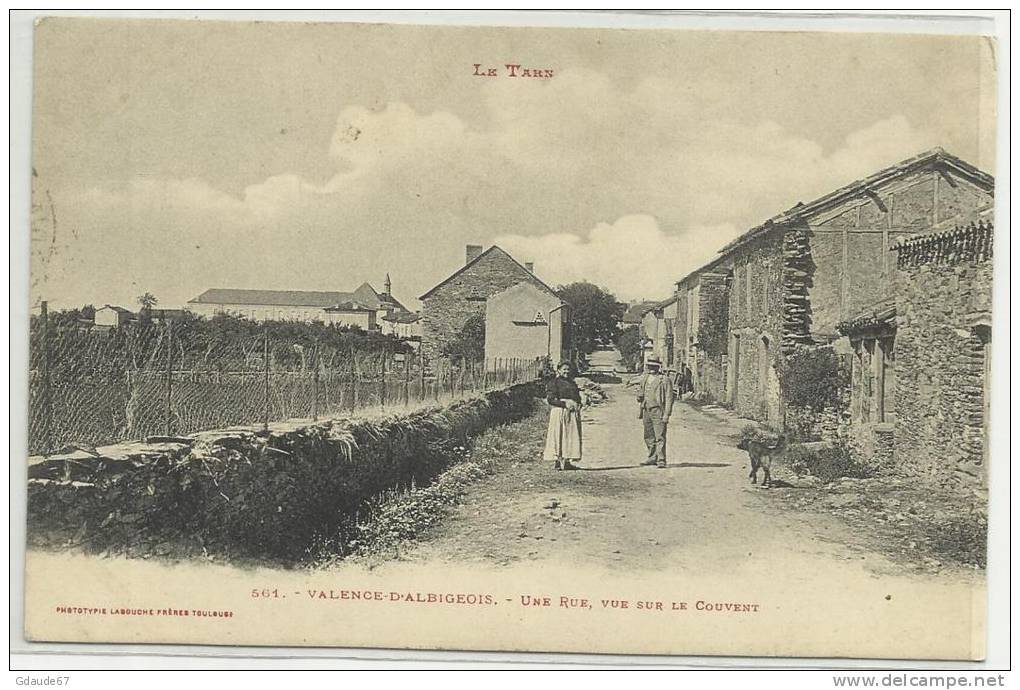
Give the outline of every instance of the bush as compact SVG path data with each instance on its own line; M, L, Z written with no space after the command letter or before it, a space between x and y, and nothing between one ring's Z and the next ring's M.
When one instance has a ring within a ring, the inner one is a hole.
M851 478L862 479L875 476L876 472L875 468L865 462L844 442L834 445L794 445L786 452L786 461L792 471L798 476L808 475L816 477L825 484L841 478Z
M643 350L639 330L637 326L629 326L620 331L616 339L616 344L617 348L621 354L624 364L632 371L640 369L642 362L642 356Z
M928 524L926 537L931 549L942 556L964 564L985 567L987 554L987 518L975 510L968 514L946 517Z
M788 406L805 408L814 412L821 412L827 408L844 409L848 402L850 379L850 371L844 359L828 346L823 347L799 347L787 356L784 367L780 367L782 395Z

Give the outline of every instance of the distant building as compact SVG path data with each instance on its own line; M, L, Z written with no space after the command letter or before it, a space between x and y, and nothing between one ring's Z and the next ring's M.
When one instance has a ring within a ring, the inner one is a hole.
M486 303L485 318L485 359L488 367L494 367L497 360L518 359L530 360L547 357L554 365L569 359L569 316L566 305L550 288L523 281L489 297Z
M422 345L425 355L430 358L442 357L447 346L453 342L469 318L474 315L480 315L484 318L488 297L520 283L528 283L552 293L552 289L535 276L532 266L524 266L496 245L484 251L477 245L467 245L465 265L420 297L422 305Z
M384 334L392 335L402 340L413 341L420 341L422 333L421 322L421 318L419 314L405 311L394 311L382 317L381 327Z
M134 312L122 307L108 304L95 310L94 322L97 327L113 328L122 326L135 318Z
M379 330L381 321L388 316L411 313L389 293L391 283L387 274L385 293L380 294L366 282L352 292L326 291L294 291L231 289L210 289L186 303L187 309L193 313L208 317L218 314L228 314L260 322L265 320L313 322L354 326L367 330Z
M654 304L643 313L641 323L642 335L646 343L645 352L646 356L653 356L659 359L664 366L671 367L675 366L674 355L674 323L676 316L676 307L677 297L675 296Z
M644 314L658 303L654 301L639 301L628 305L618 325L621 329L630 326L641 326L643 321Z

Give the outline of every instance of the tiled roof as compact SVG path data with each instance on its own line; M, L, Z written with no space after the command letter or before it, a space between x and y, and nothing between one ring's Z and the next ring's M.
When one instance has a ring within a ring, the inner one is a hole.
M659 302L651 301L643 301L629 305L621 319L622 322L636 324L641 322L642 315L655 306Z
M868 307L856 316L850 319L840 322L837 326L837 331L844 336L864 331L895 327L896 323L896 305L892 298L887 298Z
M467 263L431 289L419 298L421 300L427 299L436 291L488 255L496 253L500 254L519 266L524 271L531 275L536 284L548 291L551 294L556 295L555 291L536 276L507 252L495 244Z
M720 249L720 253L724 253L768 232L772 228L836 205L863 192L867 192L870 188L927 166L937 163L949 168L979 185L989 189L994 189L994 177L986 173L940 148L935 148L879 171L867 177L855 181L807 203L800 203L756 226Z
M190 304L233 304L287 306L298 307L314 307L325 308L350 299L352 293L333 292L276 290L222 289L215 288L207 290L197 297L189 301Z
M383 320L389 322L405 324L414 323L420 320L420 315L416 313L404 311L396 311L383 317Z

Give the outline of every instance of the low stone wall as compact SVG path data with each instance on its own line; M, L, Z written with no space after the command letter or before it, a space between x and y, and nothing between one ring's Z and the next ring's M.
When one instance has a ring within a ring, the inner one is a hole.
M148 443L133 443L30 460L28 488L28 544L39 547L121 552L131 555L217 556L299 563L321 539L342 536L368 515L383 494L428 483L447 467L457 448L487 428L526 417L541 391L534 382L458 401L444 407L375 419L341 419L271 425L267 433L250 427L200 433L179 439L155 438Z

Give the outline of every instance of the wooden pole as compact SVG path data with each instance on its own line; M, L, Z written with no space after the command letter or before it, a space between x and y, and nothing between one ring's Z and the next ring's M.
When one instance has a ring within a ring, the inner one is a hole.
M313 374L312 378L313 392L311 404L311 413L313 422L318 420L318 401L319 379L319 342L317 337L314 342L313 363Z
M425 361L424 355L418 358L418 363L420 371L419 376L420 382L419 401L424 401L426 397Z
M357 364L356 351L352 341L350 348L351 360L352 397L351 400L351 408L352 412L356 410L359 404L358 395L358 386L359 372Z
M42 359L40 364L42 383L42 406L43 410L42 417L42 449L43 455L49 455L52 448L52 441L51 437L52 431L51 415L50 362L51 357L48 318L48 301L41 301L41 351Z
M404 388L403 392L404 398L404 403L405 407L409 406L410 396L409 382L410 380L410 375L411 353L405 353L404 364Z
M166 366L165 373L166 377L165 418L165 436L172 436L172 322L168 320L166 323Z
M386 378L387 368L386 364L387 358L387 354L384 349L381 353L380 382L380 407L385 407L386 403Z
M270 356L268 326L268 320L263 322L264 358L264 363L263 367L264 373L264 399L263 422L263 430L268 432L268 427L270 415Z

